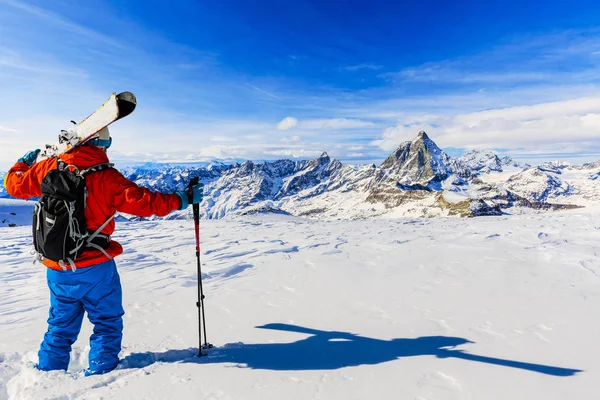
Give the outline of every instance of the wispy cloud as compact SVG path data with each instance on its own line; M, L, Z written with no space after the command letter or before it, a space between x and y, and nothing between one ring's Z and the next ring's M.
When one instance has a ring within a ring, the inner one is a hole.
M307 130L336 130L355 129L371 127L375 126L374 122L357 119L339 118L328 118L300 120L292 117L286 117L276 125L279 130L287 130L297 128Z
M440 65L408 69L395 73L383 75L389 78L400 78L400 80L407 80L417 82L436 83L470 83L493 84L508 84L533 82L543 82L553 78L554 75L550 73L530 72L492 72L484 73L444 67Z
M300 126L305 129L311 130L318 129L330 129L334 130L339 129L356 129L360 128L373 127L374 123L370 121L366 121L357 119L339 118L333 118L329 119L314 119L301 121Z
M281 98L276 95L258 87L250 84L249 83L245 83L245 85L262 93L266 94L266 95L279 100Z
M597 82L600 69L600 60L592 55L600 50L600 30L588 30L584 31L572 30L549 35L523 38L503 45L497 46L476 55L426 63L418 66L405 68L397 72L382 74L382 77L396 83L417 82L435 84L472 84L495 85L532 84L554 82L559 85L587 82Z
M72 34L85 37L98 43L103 43L115 47L123 49L125 46L119 41L109 36L88 28L81 24L74 23L71 21L51 11L34 6L18 0L0 0L0 5L6 5L33 15L45 21L54 25L63 30Z
M84 71L71 68L55 68L41 67L37 66L39 60L32 59L28 60L23 59L22 55L10 49L4 47L0 47L0 68L7 69L13 69L27 71L47 75L66 75L84 78L88 76Z
M363 63L361 64L343 67L344 70L352 72L363 70L370 70L374 71L382 69L383 67L382 65Z

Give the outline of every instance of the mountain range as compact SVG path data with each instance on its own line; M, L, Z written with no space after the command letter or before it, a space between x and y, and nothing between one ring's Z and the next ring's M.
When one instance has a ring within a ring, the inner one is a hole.
M507 213L521 213L530 210L551 210L575 208L597 204L600 191L600 161L579 166L556 162L533 166L516 162L509 157L500 157L491 150L472 150L457 158L451 157L438 147L422 130L413 140L404 142L380 165L348 165L332 158L325 152L315 159L298 161L286 160L256 163L251 161L230 165L215 162L201 167L172 166L164 164L152 164L122 169L124 175L138 184L158 191L167 192L184 189L191 177L198 176L205 185L205 199L201 206L202 217L211 219L242 214L271 212L325 219L356 219L405 216L412 217L501 215ZM168 218L179 218L182 212L175 212ZM0 197L7 197L6 193L0 192Z

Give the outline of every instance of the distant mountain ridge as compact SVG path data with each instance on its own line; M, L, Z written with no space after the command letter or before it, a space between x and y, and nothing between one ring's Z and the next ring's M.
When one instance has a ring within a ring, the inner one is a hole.
M171 192L184 189L191 178L197 176L205 185L205 199L201 206L203 218L222 218L233 215L261 212L278 212L292 215L331 219L351 219L384 216L405 216L414 217L495 215L533 210L553 210L592 205L599 201L600 187L600 161L579 166L573 166L567 163L548 163L535 167L517 163L509 157L500 157L491 150L472 150L457 158L449 157L425 132L421 131L413 140L404 142L380 165L348 165L332 158L325 152L314 160L282 160L256 163L251 161L229 165L214 163L204 166L146 165L122 169L122 173L139 185L163 192ZM182 213L177 211L168 218L178 218Z

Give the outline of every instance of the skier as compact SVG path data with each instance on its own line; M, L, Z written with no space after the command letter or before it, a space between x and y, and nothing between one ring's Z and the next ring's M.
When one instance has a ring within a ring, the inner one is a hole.
M71 347L79 334L85 310L94 328L90 340L89 367L84 371L86 376L106 373L116 368L119 362L118 356L121 349L124 310L122 304L122 289L114 258L123 252L122 246L110 238L116 228L112 217L117 211L142 217L154 215L164 216L175 210L182 210L203 200L203 184L194 185L189 192L176 192L172 194L156 193L144 188L139 187L113 168L107 168L85 176L87 196L84 214L88 231L93 232L108 222L94 241L93 247L86 248L73 264L62 265L44 257L41 262L47 267L47 281L50 291L50 305L47 331L38 353L39 361L36 367L43 371L66 370L69 364ZM104 128L89 142L60 155L36 162L40 150L30 151L17 161L5 177L4 185L11 196L23 199L42 196L41 182L49 172L58 168L59 159L67 165L76 167L80 172L90 167L110 162L106 153L112 142L108 128Z

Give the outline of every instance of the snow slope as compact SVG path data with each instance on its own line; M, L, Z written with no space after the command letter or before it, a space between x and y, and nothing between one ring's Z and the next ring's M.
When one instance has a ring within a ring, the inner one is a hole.
M80 371L86 364L90 327L86 320L79 342L75 343L69 372L41 373L32 367L46 324L48 297L43 267L31 264L29 227L0 228L0 399L310 399L499 399L593 399L598 397L600 316L600 215L578 210L567 212L471 219L412 219L353 221L314 221L285 216L254 215L232 220L202 221L202 250L208 338L216 346L206 358L196 358L197 340L195 257L191 220L119 222L116 237L127 251L117 259L124 287L125 331L121 368L107 375L84 378Z
M11 199L4 199L0 198L0 227L17 226L30 225L32 222L32 215L35 202Z

